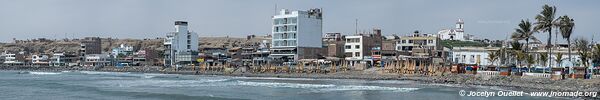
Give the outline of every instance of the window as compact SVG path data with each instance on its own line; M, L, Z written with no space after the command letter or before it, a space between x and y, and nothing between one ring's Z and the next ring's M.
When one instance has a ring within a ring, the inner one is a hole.
M408 43L413 43L413 40L408 40Z
M355 45L355 49L360 49L360 45Z
M289 18L289 23L293 24L297 23L297 18L293 17L291 18Z
M346 49L351 49L351 46L350 45L346 45L345 48Z
M428 43L433 43L433 40L428 40Z
M295 40L290 40L289 44L290 43L289 47L290 46L296 46L297 45Z
M360 52L355 52L355 56L353 57L359 57L360 56Z
M401 44L402 43L406 43L406 40L402 40Z
M191 45L187 45L187 49L191 49Z

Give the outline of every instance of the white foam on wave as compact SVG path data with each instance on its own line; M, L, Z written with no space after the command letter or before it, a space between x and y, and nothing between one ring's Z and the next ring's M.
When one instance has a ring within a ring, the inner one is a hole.
M131 77L148 78L152 78L157 76L155 75L147 75L138 73L124 72L106 72L90 71L78 71L81 73L91 75L106 75L110 76L127 77Z
M140 77L145 78L176 78L180 75L176 74L157 74L149 73L145 73Z
M310 84L292 83L285 83L267 82L252 82L240 81L236 81L240 84L237 85L253 86L266 87L276 87L294 88L323 88L334 87L337 85L329 84Z
M417 90L420 88L409 88L391 87L374 86L370 86L354 85L342 85L344 86L339 86L331 88L328 88L320 89L320 91L325 91L323 92L332 91L385 91L402 92L408 92Z
M456 84L427 84L430 85L438 86L451 87L463 87L463 86Z
M234 78L241 79L255 79L270 80L317 80L319 79L304 78L286 78L270 77L236 77Z
M412 81L398 80L376 80L374 81L369 81L366 83L375 83L390 84L406 84L415 83Z
M29 72L29 74L40 75L55 75L60 74L62 73L48 72Z
M159 80L149 79L147 80L125 81L119 80L115 80L103 81L96 84L98 84L110 87L192 87L207 86L207 84L219 84L213 82L221 82L230 80L228 79L208 79L188 80Z
M105 74L109 75L122 74L127 74L130 72L105 72L91 71L79 71L80 73L89 74L95 74L93 75L98 74Z
M263 87L280 88L292 88L311 89L316 90L319 92L340 91L363 91L367 90L380 91L384 91L403 92L408 92L417 90L420 88L404 88L392 87L372 86L352 85L343 85L323 84L311 84L291 83L287 83L267 82L254 82L238 81L238 85L251 86Z

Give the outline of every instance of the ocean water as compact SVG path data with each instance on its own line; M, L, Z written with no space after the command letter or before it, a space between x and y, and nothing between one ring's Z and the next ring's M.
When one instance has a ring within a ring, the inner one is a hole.
M527 100L537 99L544 100L561 98L535 97L526 96L520 97L464 97L459 95L459 90L472 91L491 91L508 90L496 87L486 87L482 86L468 87L454 85L438 84L428 84L411 81L385 80L364 80L342 79L325 79L291 78L247 77L216 76L208 75L153 74L118 72L71 71L55 72L44 72L0 71L0 99L3 100L403 100L407 99L438 100L456 99L479 100L483 99L502 100L524 99Z

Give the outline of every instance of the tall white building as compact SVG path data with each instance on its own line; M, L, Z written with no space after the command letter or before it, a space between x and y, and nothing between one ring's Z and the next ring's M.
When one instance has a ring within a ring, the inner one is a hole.
M198 35L194 32L190 32L188 29L188 22L182 21L176 21L175 24L175 32L168 33L166 39L165 37L164 45L166 49L165 50L165 55L164 60L165 66L169 67L171 66L178 65L182 65L189 64L195 62L198 54Z
M275 60L281 60L285 62L292 62L301 59L310 59L315 58L321 53L322 43L322 14L320 9L311 9L307 11L289 11L286 9L282 9L279 14L272 17L273 21L272 32L271 57Z
M457 21L454 29L443 29L438 32L438 37L443 40L457 40L462 41L471 40L472 36L464 33L464 21L462 19L458 19L458 21Z

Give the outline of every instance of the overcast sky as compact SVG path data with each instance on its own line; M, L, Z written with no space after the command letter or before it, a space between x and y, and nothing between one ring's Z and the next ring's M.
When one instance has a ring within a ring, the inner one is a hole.
M14 38L21 39L42 38L65 38L93 36L121 38L148 38L163 37L168 32L174 31L173 23L177 20L184 20L189 22L190 30L198 32L200 37L215 36L226 36L243 37L249 34L263 35L271 32L271 18L275 13L276 9L306 10L312 8L322 8L324 13L324 32L340 32L344 34L353 34L355 30L355 19L359 19L359 30L370 30L374 27L381 28L385 35L397 34L401 36L419 29L423 33L434 33L445 28L452 28L459 17L465 20L465 32L481 38L498 39L505 39L509 33L513 32L521 19L528 19L534 22L534 16L540 12L543 5L548 4L557 6L557 15L568 15L575 20L576 24L573 38L582 37L590 39L594 33L596 40L600 40L600 34L597 30L600 25L600 0L435 0L380 0L230 0L0 0L0 42L9 42ZM536 33L538 38L545 41L547 33Z

